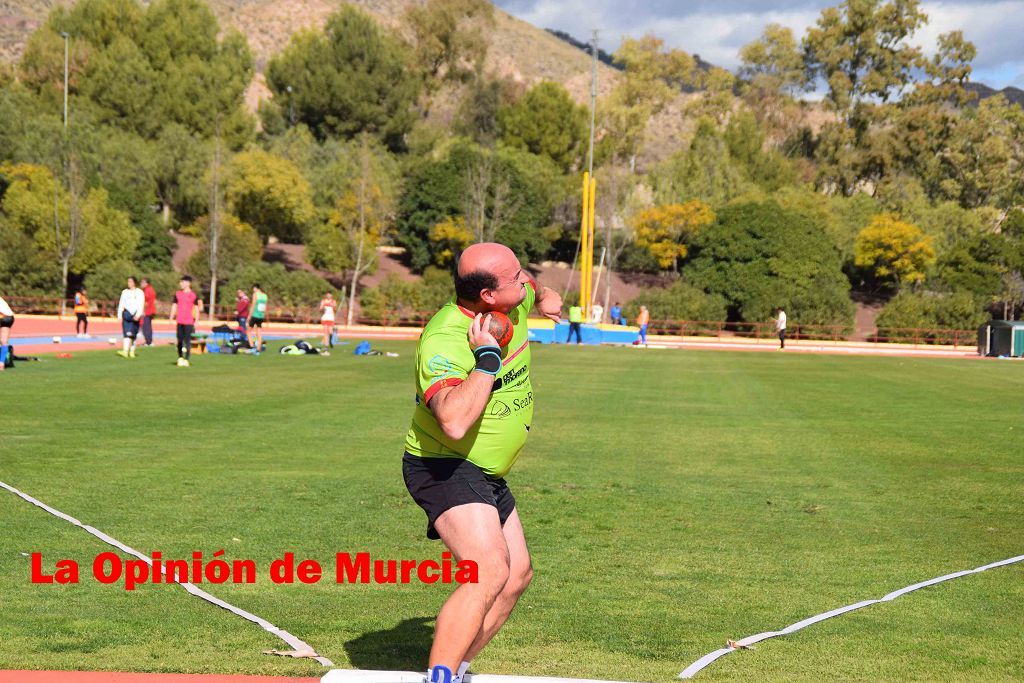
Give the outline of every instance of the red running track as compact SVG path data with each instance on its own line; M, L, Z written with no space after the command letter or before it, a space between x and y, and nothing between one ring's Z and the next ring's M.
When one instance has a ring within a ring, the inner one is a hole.
M82 341L75 338L74 319L51 316L16 316L10 343L14 346L18 355L34 355L120 348L121 324L115 319L90 319L89 329L95 340ZM857 343L832 343L801 340L787 344L787 353L976 359L980 359L973 348L932 347L921 345ZM740 341L651 336L650 348L671 348L760 352L779 352L774 342L754 343ZM392 340L417 340L421 332L420 328L394 328L373 326L336 327L336 336L347 339ZM271 323L264 326L265 334L272 336L318 337L323 331L319 325L306 324ZM174 334L175 326L169 320L154 320L154 333ZM40 342L39 337L50 338L60 335L62 343ZM215 323L201 321L198 330L208 332ZM166 337L154 339L156 345L170 345L174 342ZM19 338L35 338L32 343L19 343ZM113 346L108 343L108 338L115 338L118 342Z
M9 343L14 346L17 355L35 355L55 353L72 353L80 351L120 348L121 330L120 322L114 319L89 318L89 334L95 339L85 340L77 339L75 333L75 320L71 318L59 318L55 316L16 316ZM395 340L417 340L421 331L417 328L396 328L361 326L351 328L337 327L337 337L352 339ZM298 337L323 334L321 326L278 323L264 324L264 333L272 336L291 335ZM166 319L154 320L154 334L175 334L175 324ZM35 339L30 343L19 343L19 338L40 338L61 337L61 343L41 342ZM214 326L225 323L201 321L196 331L207 332ZM153 345L173 345L173 340L165 337L156 337ZM108 338L115 338L118 342L113 346L108 342Z

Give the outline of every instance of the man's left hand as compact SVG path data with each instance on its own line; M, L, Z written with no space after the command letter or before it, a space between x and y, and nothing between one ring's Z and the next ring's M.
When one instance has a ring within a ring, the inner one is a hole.
M543 290L543 296L536 301L536 308L541 314L557 323L561 320L562 297L558 292L550 288L545 287Z

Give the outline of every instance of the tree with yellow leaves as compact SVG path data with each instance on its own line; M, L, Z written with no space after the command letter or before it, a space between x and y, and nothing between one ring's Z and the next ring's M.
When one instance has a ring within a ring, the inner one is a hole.
M637 245L647 249L655 258L663 269L672 268L674 272L678 270L679 259L684 258L688 252L687 244L700 229L712 223L715 219L715 215L709 204L699 200L692 200L684 204L671 204L652 207L640 212L630 221Z
M31 164L5 164L0 167L0 176L7 185L0 208L9 227L32 239L43 257L61 264L62 292L67 290L69 273L87 274L103 262L126 258L133 254L140 238L127 213L112 206L108 191L101 186L85 191L81 174L77 169L74 158L69 155L66 169L70 187L65 187L48 167Z
M259 149L253 149L236 155L228 165L225 193L229 211L244 222L253 226L264 239L272 235L285 241L299 241L303 236L308 225L315 217L311 186L298 167L291 161Z
M925 235L921 229L890 214L881 214L874 217L869 225L858 234L855 241L854 262L856 266L868 269L878 281L892 284L897 288L903 283L918 284L924 281L927 268L935 262L936 256L931 237Z
M449 218L432 226L429 233L430 241L437 246L434 255L434 260L437 265L442 267L449 266L453 263L457 255L475 242L474 234L467 228L464 216Z

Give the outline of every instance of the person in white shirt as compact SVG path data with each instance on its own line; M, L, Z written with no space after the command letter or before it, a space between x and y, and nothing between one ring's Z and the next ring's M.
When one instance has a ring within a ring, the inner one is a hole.
M780 350L785 348L785 340L787 324L787 317L785 312L781 307L777 307L777 315L774 319L776 333L780 341Z
M333 348L333 331L335 324L335 316L338 306L331 292L327 292L320 302L319 307L322 314L321 321L323 332L323 348Z
M136 339L139 333L140 323L144 312L145 300L143 291L136 286L136 281L134 277L127 277L127 289L122 290L118 305L117 314L122 323L123 341L123 349L116 354L125 358L135 358Z
M603 322L603 318L604 310L602 305L598 304L594 304L592 308L591 321L594 324L599 324Z
M4 371L10 350L8 346L8 341L11 328L14 322L14 315L13 311L4 299L0 296L0 371Z

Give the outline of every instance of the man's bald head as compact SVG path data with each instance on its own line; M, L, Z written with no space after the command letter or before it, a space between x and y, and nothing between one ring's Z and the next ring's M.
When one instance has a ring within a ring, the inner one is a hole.
M479 243L470 246L462 252L457 265L455 280L456 293L459 300L465 303L477 303L482 301L504 308L506 304L504 296L493 300L492 294L503 288L516 285L523 276L521 267L515 253L504 245L496 243ZM521 292L515 292L514 297L521 301Z
M504 245L496 243L478 243L470 246L462 252L458 264L458 275L465 277L475 272L483 272L497 275L503 270L513 265L518 269L518 260L512 250Z

